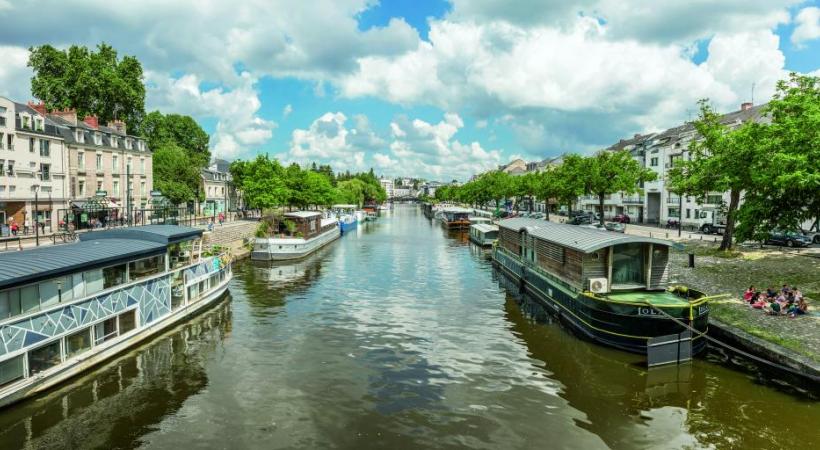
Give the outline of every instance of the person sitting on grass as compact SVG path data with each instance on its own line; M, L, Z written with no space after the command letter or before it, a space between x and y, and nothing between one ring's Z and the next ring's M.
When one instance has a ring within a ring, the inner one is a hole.
M766 292L766 297L768 298L772 298L776 297L776 292L773 287L774 286L769 286L769 287Z
M755 295L755 291L754 286L750 286L743 294L743 298L745 302L752 303L752 299Z
M781 314L781 306L778 302L773 299L770 299L770 304L769 302L767 314L776 316Z
M753 303L751 303L751 307L755 309L764 309L767 305L768 304L766 300L763 295L759 292L757 292L753 298Z
M793 318L798 315L802 315L807 314L808 305L804 298L801 297L797 304L791 307L788 312L790 317Z
M792 291L794 295L795 299L795 301L799 302L803 297L803 295L801 291L797 287L793 287Z

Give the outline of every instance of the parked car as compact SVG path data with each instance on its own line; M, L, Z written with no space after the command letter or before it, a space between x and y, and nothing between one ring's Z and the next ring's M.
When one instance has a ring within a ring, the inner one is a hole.
M574 217L573 217L566 222L567 224L574 225L580 225L591 224L594 220L592 216L586 215L578 215Z
M631 222L630 217L626 214L617 214L617 215L613 217L613 221L616 222L625 224L629 224Z
M773 230L766 241L766 244L790 247L804 247L809 246L812 242L811 238L799 232L791 231Z
M542 213L539 213L535 212L537 213L532 213L530 216L530 218L537 219L544 219L545 217L546 216Z

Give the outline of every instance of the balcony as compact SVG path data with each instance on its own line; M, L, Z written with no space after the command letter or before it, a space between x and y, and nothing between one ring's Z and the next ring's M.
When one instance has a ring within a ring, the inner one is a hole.
M640 204L640 205L644 204L645 198L646 197L640 196L625 196L622 200L623 205L624 204L633 204L631 205Z
M667 204L678 204L682 201L681 200L680 196L669 195L667 198Z

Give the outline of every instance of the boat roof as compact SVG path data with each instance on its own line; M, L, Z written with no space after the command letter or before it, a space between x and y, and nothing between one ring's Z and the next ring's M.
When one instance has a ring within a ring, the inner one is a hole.
M447 207L442 209L443 212L458 213L465 213L469 214L474 213L472 209L463 208L459 207Z
M492 221L493 220L489 217L475 216L469 216L468 218L471 222L482 223L491 223Z
M348 204L336 204L332 206L332 208L337 209L357 209L358 207L358 205Z
M166 253L166 245L158 242L138 239L109 238L86 240L72 244L56 245L21 251L0 252L0 289L10 288L48 279L140 258ZM105 232L91 232L99 235Z
M483 233L494 231L498 231L499 227L496 225L486 224L482 223L480 224L475 224L471 225L471 228L474 228Z
M318 211L295 211L293 212L289 212L284 214L285 217L289 217L300 218L304 219L311 218L322 215L322 213Z
M647 243L670 246L671 242L661 239L617 233L572 225L557 223L539 219L519 218L513 218L500 221L498 225L502 228L510 229L519 232L525 229L530 235L549 242L585 253L593 252L597 250L615 245L631 243Z
M141 240L160 243L165 245L172 244L201 237L203 230L191 227L172 225L147 225L135 227L118 228L100 231L92 231L79 234L80 241L86 241L104 239L124 239Z

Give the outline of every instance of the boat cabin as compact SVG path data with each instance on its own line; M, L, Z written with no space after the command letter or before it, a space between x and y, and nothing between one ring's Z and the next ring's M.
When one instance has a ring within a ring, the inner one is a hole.
M469 217L473 210L457 207L450 207L441 210L443 225L450 229L468 229L470 225Z
M499 227L491 224L480 223L478 224L471 225L470 230L470 239L477 244L483 246L490 246L498 239Z
M468 219L470 223L474 225L477 224L492 224L492 218L490 217L474 216L469 216Z
M323 213L316 211L297 211L285 213L280 217L276 217L266 220L269 224L268 232L270 237L275 238L300 238L306 240L313 238L332 228L337 226L337 221L327 221L323 220Z
M658 239L617 233L534 219L514 218L500 221L498 246L506 252L560 280L565 286L577 291L593 291L602 294L634 290L665 290L668 286L669 274L668 263L670 242ZM590 286L594 280L595 286Z

